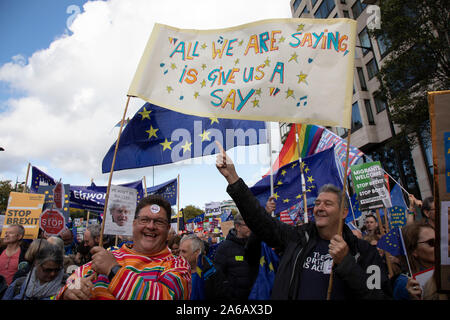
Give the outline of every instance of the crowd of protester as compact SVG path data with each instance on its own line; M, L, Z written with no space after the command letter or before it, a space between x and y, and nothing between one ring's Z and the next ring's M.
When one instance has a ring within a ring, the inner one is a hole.
M344 223L342 233L337 228L347 212L346 203L342 201L342 190L328 184L321 188L314 204L314 221L293 226L282 222L271 213L275 210L274 199L269 198L265 207L261 206L236 171L233 164L223 150L217 157L217 169L228 182L227 191L240 211L234 218L234 226L228 233L224 241L211 246L211 240L195 233L177 234L170 226L171 206L162 196L152 195L141 200L136 208L132 238L120 238L120 244L112 236L101 235L101 224L88 225L82 241L78 241L68 227L56 237L41 233L34 241L24 241L24 227L10 224L0 245L0 297L4 300L38 300L59 299L63 300L114 299L234 300L263 299L286 300L344 300L348 299L431 300L447 300L449 296L437 293L435 276L423 286L412 275L433 267L435 262L435 240L434 203L432 197L420 201L410 196L407 223L402 232L407 255L392 256L376 248L386 226L379 222L376 215L366 214L363 229L354 232ZM261 249L268 248L277 259L276 268L270 263L273 278L264 278L260 271L266 262ZM370 272L366 271L375 266L379 269L379 286L368 287ZM265 296L259 293L262 280L265 288ZM419 208L425 219L417 219ZM329 279L334 274L331 288Z

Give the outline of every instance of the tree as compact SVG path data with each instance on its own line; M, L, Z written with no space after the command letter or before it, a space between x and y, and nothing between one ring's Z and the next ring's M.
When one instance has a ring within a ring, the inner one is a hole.
M204 213L204 211L199 208L192 205L187 205L183 210L184 221L194 218L199 215Z
M17 192L22 192L24 187L24 183L17 183L13 188L12 181L10 180L3 180L5 181L0 181L0 213L6 212L8 200L9 198L10 192L14 191Z
M427 92L446 90L450 89L450 40L449 33L450 27L449 0L424 1L420 0L390 0L388 1L380 1L381 17L381 29L372 30L371 35L384 42L389 48L390 53L384 60L383 64L377 76L380 83L380 93L388 102L392 121L400 126L401 133L396 136L398 142L408 139L412 149L419 140L427 144L430 142L429 117Z

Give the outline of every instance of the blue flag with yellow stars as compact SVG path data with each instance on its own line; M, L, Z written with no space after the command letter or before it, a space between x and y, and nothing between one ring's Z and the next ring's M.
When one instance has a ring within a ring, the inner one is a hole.
M154 194L158 194L164 197L164 199L165 199L170 202L171 206L172 206L176 205L177 199L177 178L170 180L155 186L147 188L147 194L150 195Z
M42 185L56 185L56 181L50 176L45 173L34 166L32 166L32 176L31 187L31 191L35 193L38 192L39 187L42 182Z
M406 226L406 219L407 221L406 214L407 206L404 200L402 192L398 184L395 184L390 193L391 197L392 206L389 210L390 228Z
M350 207L349 210L349 211L345 221L347 224L353 222L353 221L358 219L362 214L356 194L353 194L353 195L350 200L351 209Z
M270 300L274 280L276 271L277 271L280 259L273 249L268 246L265 242L261 242L261 253L260 264L258 274L249 296L248 299L251 300Z
M332 184L342 189L343 185L340 178L335 161L334 151L334 147L323 151L302 159L302 164L297 160L290 163L280 168L274 175L273 181L274 183L274 194L276 206L275 214L283 211L298 203L302 200L302 192L301 173L300 164L303 168L305 182L307 199L311 198L315 199L318 195L318 190L325 184ZM270 195L270 176L266 176L252 187L250 189L263 207L264 207Z
M401 230L399 227L395 227L386 234L382 236L379 240L377 244L377 247L388 252L392 255L395 256L402 255L406 255L406 252L404 248L402 239Z
M207 118L188 115L172 111L152 104L146 103L134 116L126 126L121 136L115 162L114 171L160 165L215 154L220 151L216 145L215 140L219 141L226 150L239 145L251 145L267 143L265 122L259 121L224 119L214 117ZM102 173L110 172L116 142L110 148L102 162Z

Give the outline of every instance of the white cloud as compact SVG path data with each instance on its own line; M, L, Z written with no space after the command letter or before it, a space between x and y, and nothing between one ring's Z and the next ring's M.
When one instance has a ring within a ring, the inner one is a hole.
M118 131L111 128L122 118L128 89L142 53L155 22L167 24L181 28L211 29L228 27L262 19L275 18L287 18L291 16L289 0L240 0L214 1L208 0L186 1L113 0L109 1L90 1L85 4L82 11L70 25L71 35L66 32L50 44L48 48L34 53L31 57L15 56L12 61L0 67L0 80L8 83L10 87L24 93L24 97L7 100L5 112L0 113L0 144L6 151L1 153L0 170L0 179L24 176L27 163L56 168L63 179L73 184L88 184L91 177L96 181L107 181L106 176L101 174L101 162L108 149L117 137ZM139 179L138 173L148 174L149 170L115 173L119 180L129 181ZM131 117L144 102L133 98L127 114Z

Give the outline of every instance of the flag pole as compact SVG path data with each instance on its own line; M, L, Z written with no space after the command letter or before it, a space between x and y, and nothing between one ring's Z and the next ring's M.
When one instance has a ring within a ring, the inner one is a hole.
M26 178L24 188L22 192L25 193L27 189L28 177L29 177L30 163L28 163L27 170Z
M122 131L129 103L131 97L129 95L126 102L125 108L122 119L116 144L112 162L109 178L108 182L107 191L105 197L105 202L102 221L100 237L99 242L99 246L102 247L103 245L103 236L106 218L107 211L107 207L112 178L113 174L116 157L119 144Z
M272 158L272 148L271 129L271 124L270 122L266 122L266 128L268 127L267 133L268 132L267 136L269 148L269 157L270 165L269 163L270 169L270 195L272 196L274 193L273 175ZM274 217L275 215L274 210L272 213L271 211L271 216Z
M178 174L177 179L178 179L177 184L177 235L180 230L179 229L180 211L179 207L180 205L180 174ZM184 217L183 218L184 220Z
M403 228L399 227L399 233L403 248L404 248L405 255L409 271L411 278L413 275L410 264L406 247L404 241L402 233L402 229Z
M388 267L389 277L390 278L392 278L393 274L393 273L392 267L389 255L390 256L389 252L386 252L385 250L386 258L386 262ZM382 222L381 217L379 211L379 209L376 209L376 214L378 223L380 228L381 236L385 235L385 231L383 225L382 227ZM387 209L385 207L385 218L387 214Z
M146 198L148 194L147 193L146 178L146 176L143 177L144 189L144 194Z
M301 157L300 150L300 134L298 131L298 127L296 123L294 123L296 135L297 143L297 148L298 152L300 169L301 175L301 181L303 192L304 213L304 223L308 223L307 201L306 192L306 183L304 177L304 173L303 168L304 170L304 164Z
M337 234L342 235L343 226L344 220L342 217L344 212L344 204L346 193L347 183L347 179L344 179L343 184L343 189L339 214L340 219L339 220L338 230ZM344 172L344 177L348 176L347 175L348 169L349 152L351 136L351 127L348 131L347 141L346 156ZM331 296L331 293L333 285L333 276L334 272L332 271L331 271L329 280L329 284L327 292L327 300L330 300Z

